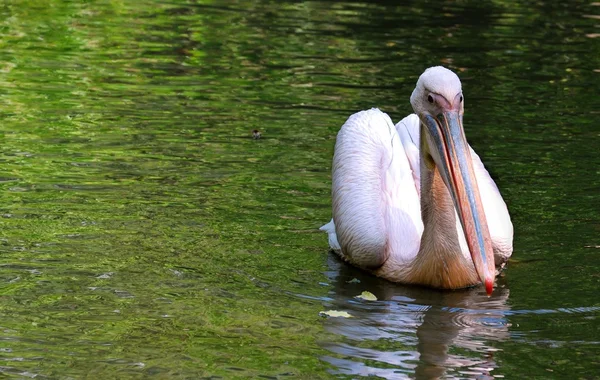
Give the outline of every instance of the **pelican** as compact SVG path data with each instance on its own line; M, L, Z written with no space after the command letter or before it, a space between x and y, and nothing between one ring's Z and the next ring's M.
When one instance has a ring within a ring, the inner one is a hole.
M513 228L506 205L497 187L477 155L467 143L463 128L464 98L459 77L447 68L439 66L427 69L419 78L410 99L414 113L394 125L389 116L377 109L359 112L349 117L337 135L332 166L332 220L320 228L328 233L330 247L347 262L393 282L422 285L442 289L459 289L483 283L489 296L492 292L497 269L501 270L512 253Z

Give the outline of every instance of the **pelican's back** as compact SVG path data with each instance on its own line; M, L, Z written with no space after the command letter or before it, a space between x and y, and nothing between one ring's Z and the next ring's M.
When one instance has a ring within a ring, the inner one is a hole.
M330 242L333 248L338 241L343 258L362 268L373 269L382 265L391 254L397 256L397 260L412 259L418 251L420 239L423 228L420 215L417 178L411 167L411 163L408 156L415 153L408 153L403 144L405 139L410 139L409 135L399 135L389 116L376 108L354 114L346 122L338 133L332 167L332 206L334 222L322 227L330 233ZM336 236L332 236L333 229Z

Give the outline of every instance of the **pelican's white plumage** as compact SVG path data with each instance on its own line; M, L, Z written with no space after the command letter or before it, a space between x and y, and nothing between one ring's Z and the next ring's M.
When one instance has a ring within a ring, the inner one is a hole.
M338 133L332 167L332 186L333 220L320 228L328 233L330 246L343 258L353 264L392 281L420 284L443 288L456 288L473 285L483 280L491 293L489 278L494 266L485 260L485 255L498 266L502 266L511 254L513 230L507 208L495 184L476 153L467 144L462 131L463 98L460 81L454 73L442 67L427 69L420 78L411 97L411 103L415 112L394 125L389 116L377 109L359 112L349 118ZM468 152L461 152L461 133L463 140ZM484 216L477 213L478 206L482 207ZM463 165L462 161L468 159L470 165ZM467 235L463 231L463 222L468 231ZM470 169L476 180L470 179Z

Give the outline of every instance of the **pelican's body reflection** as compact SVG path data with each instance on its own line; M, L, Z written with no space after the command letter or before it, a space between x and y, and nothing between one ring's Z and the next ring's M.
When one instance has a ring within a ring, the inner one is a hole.
M340 342L322 344L329 350L336 354L322 358L336 367L334 373L351 375L374 376L391 379L407 377L420 379L449 378L492 378L492 372L497 366L494 359L494 342L508 339L509 335L506 313L509 309L507 302L509 291L500 277L492 295L489 299L483 287L454 291L439 291L431 289L398 285L365 273L341 262L335 255L330 254L328 260L330 270L327 274L333 286L330 303L325 308L347 311L353 318L331 318L326 321L327 330L343 336ZM378 301L364 301L354 297L367 290L377 297Z

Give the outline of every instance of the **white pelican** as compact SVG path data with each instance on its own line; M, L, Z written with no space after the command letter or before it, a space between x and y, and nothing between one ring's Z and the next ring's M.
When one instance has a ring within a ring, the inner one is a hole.
M459 78L451 71L442 67L433 67L426 70L419 78L410 99L415 114L409 115L394 126L388 115L376 109L359 112L349 117L338 133L332 167L332 221L320 228L329 234L329 244L343 259L354 265L394 282L416 284L445 289L457 289L483 283L489 296L492 292L497 267L502 268L512 253L513 228L507 208L496 186L478 156L467 143L463 129L464 99Z

